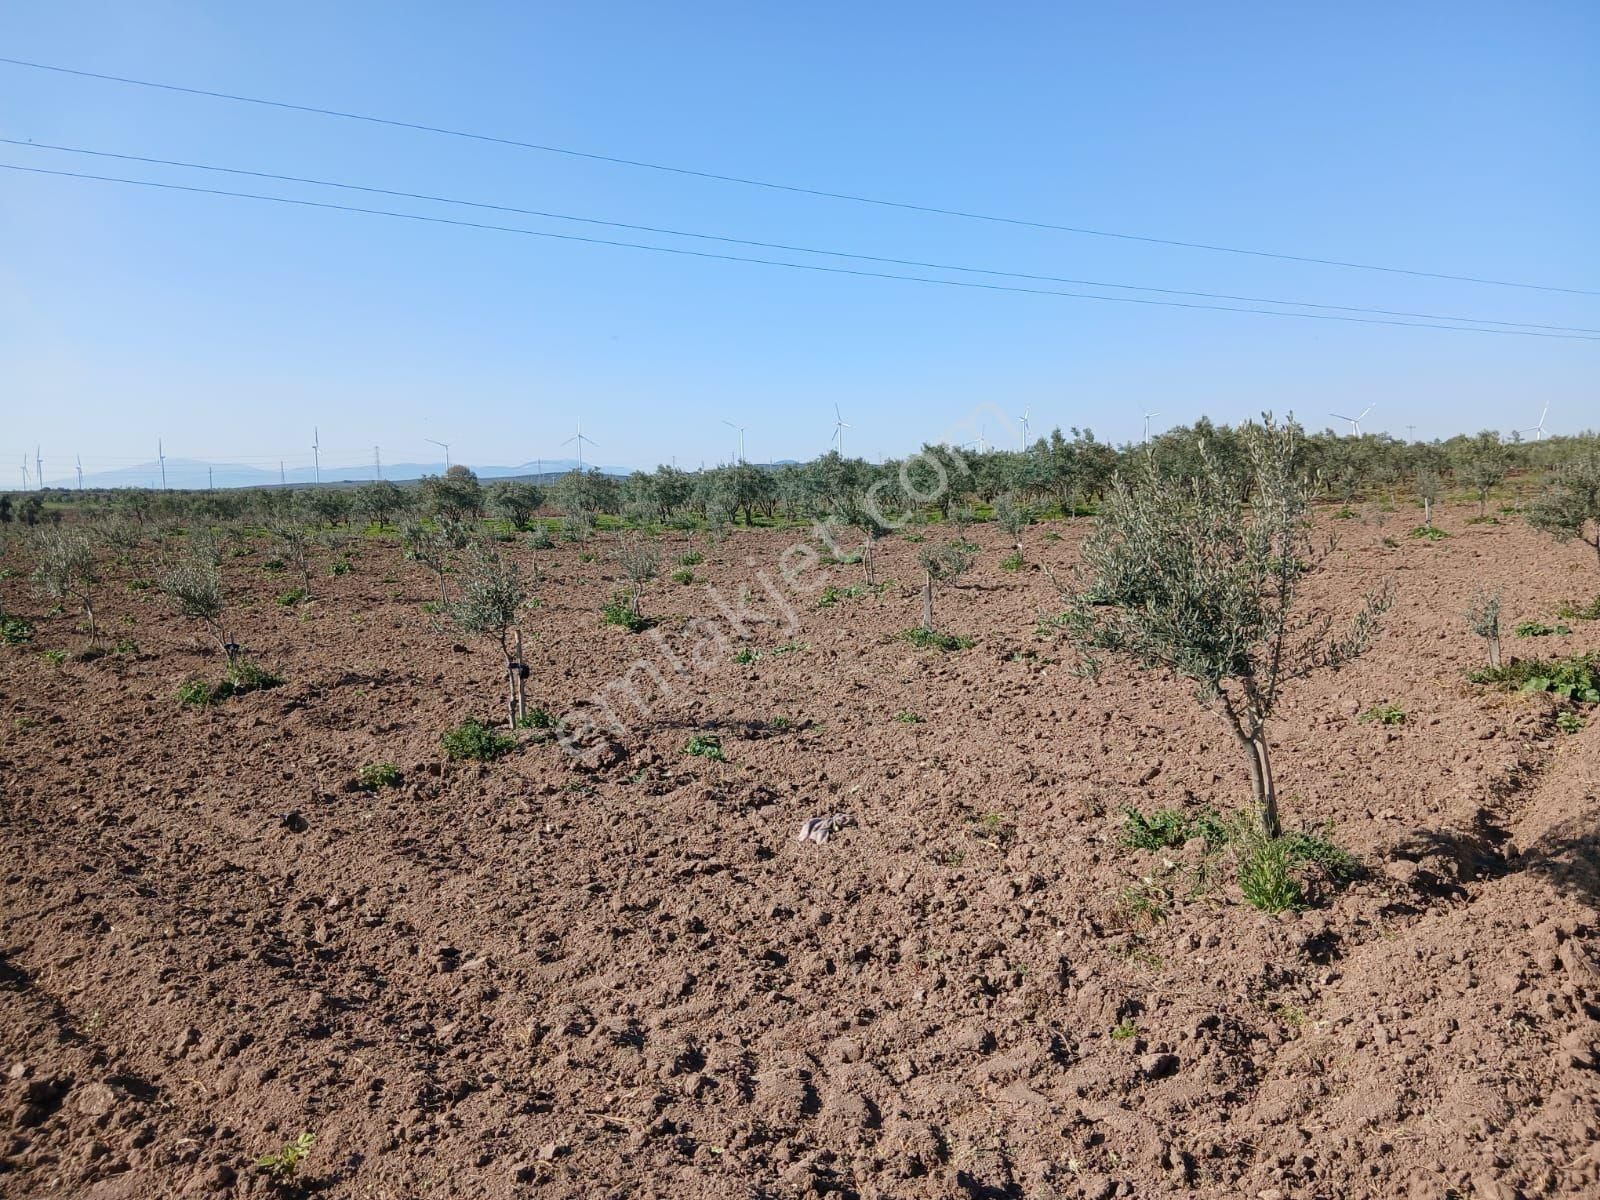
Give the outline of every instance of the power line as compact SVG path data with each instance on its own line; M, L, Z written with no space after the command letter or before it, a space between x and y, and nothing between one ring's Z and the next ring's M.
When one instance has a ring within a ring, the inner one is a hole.
M1600 291L1460 274L1443 273L1307 255L1301 255L1076 226L873 197L677 166L373 115L343 111L318 106L96 72L0 56L0 63L71 76L433 134L711 181L905 211L1026 228L1219 253L1422 278L1588 296L1600 295Z
M137 163L211 172L487 210L512 214L757 248L916 268L1205 299L1288 306L1435 321L1496 325L1563 332L1600 334L1600 329L1324 303L1110 282L857 253L740 238L641 224L614 221L530 208L235 167L160 158L0 137L0 144Z
M0 163L0 169L57 177L104 182L194 194L247 199L315 209L375 216L593 245L631 249L700 259L760 265L817 273L898 281L995 292L1050 296L1102 302L1351 323L1566 340L1600 341L1600 335L1489 327L1290 311L1121 296L1110 296L962 280L954 280L776 260L543 231L442 217L287 197Z

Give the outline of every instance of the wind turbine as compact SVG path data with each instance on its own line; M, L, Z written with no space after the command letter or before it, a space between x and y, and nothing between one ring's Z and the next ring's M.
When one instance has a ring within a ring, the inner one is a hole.
M314 425L314 438L312 447L314 458L314 476L316 484L320 484L320 437L318 429Z
M844 429L853 428L850 424L843 422L839 407L835 404L836 417L834 439L836 452L842 457L842 433Z
M423 440L442 448L444 452L446 472L448 473L450 466L449 444L445 442L429 438Z
M1150 422L1152 418L1162 415L1159 411L1143 413L1143 444L1147 446L1149 442L1150 428Z
M1029 417L1031 410L1031 406L1028 406L1020 418L1021 426L1020 450L1026 451L1028 444Z
M745 461L745 445L744 441L745 427L723 418L722 423L736 430L739 438L738 461L742 465Z
M562 445L576 444L577 452L578 469L581 473L583 467L583 447L586 442L591 445L597 445L581 431L581 417L579 417L576 426L576 432L574 437L565 440Z
M1543 408L1537 425L1532 429L1521 431L1521 432L1534 435L1536 441L1540 441L1546 436L1545 425L1545 419L1548 412L1549 402L1546 401Z
M1357 417L1351 417L1341 414L1331 413L1328 415L1350 423L1352 436L1361 436L1360 423L1372 410L1375 405L1369 404Z
M36 451L35 458L36 470L35 475L37 487L43 489L42 463L42 448L36 443Z

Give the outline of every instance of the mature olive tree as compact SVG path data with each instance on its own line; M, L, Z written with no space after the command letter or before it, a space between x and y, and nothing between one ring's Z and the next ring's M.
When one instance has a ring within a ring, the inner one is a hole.
M1591 453L1571 459L1559 467L1545 492L1538 497L1528 512L1528 520L1535 527L1561 540L1576 538L1593 548L1600 564L1600 453Z
M1298 427L1266 417L1243 430L1243 453L1251 484L1241 489L1237 469L1218 464L1203 441L1196 448L1198 469L1190 479L1163 474L1150 454L1130 477L1116 479L1105 494L1095 530L1084 543L1078 579L1064 624L1092 672L1101 653L1119 653L1147 666L1171 669L1193 680L1201 704L1217 707L1248 761L1260 831L1276 838L1281 829L1266 726L1284 684L1321 668L1336 668L1368 649L1389 599L1387 590L1369 595L1344 633L1333 634L1331 618L1302 613L1301 583L1316 567L1309 514L1310 484L1295 466Z

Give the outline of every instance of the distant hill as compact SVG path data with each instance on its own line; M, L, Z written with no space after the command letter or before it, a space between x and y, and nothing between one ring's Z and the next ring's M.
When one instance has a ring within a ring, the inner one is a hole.
M240 464L176 458L168 458L165 465L166 487L176 490L224 489L314 484L318 478L312 468L287 468L283 473ZM86 488L161 488L163 479L161 464L153 460L130 467L85 474L82 482ZM574 459L557 459L523 463L516 466L472 466L481 479L516 478L527 479L556 477L580 465ZM445 471L444 462L400 462L383 464L382 477L401 484ZM323 485L366 482L376 477L372 463L356 466L325 465L319 474ZM48 480L46 487L76 488L76 475ZM601 465L597 468L606 475L627 476L629 470ZM587 469L596 469L596 464L584 464Z

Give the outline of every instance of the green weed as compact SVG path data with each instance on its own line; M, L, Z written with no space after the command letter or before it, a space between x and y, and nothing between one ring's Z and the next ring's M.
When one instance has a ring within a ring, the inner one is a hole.
M1388 726L1403 725L1406 721L1407 715L1404 709L1393 703L1383 703L1372 708L1361 714L1358 720L1363 723L1376 723Z
M712 733L697 733L690 738L684 749L685 755L705 758L719 762L727 761L721 745L720 736Z
M948 652L970 648L976 643L972 638L925 629L919 626L903 631L900 637L919 649L935 649Z
M515 748L516 742L514 738L487 727L477 720L469 718L441 735L441 742L448 758L456 761L467 760L490 762L502 757Z

